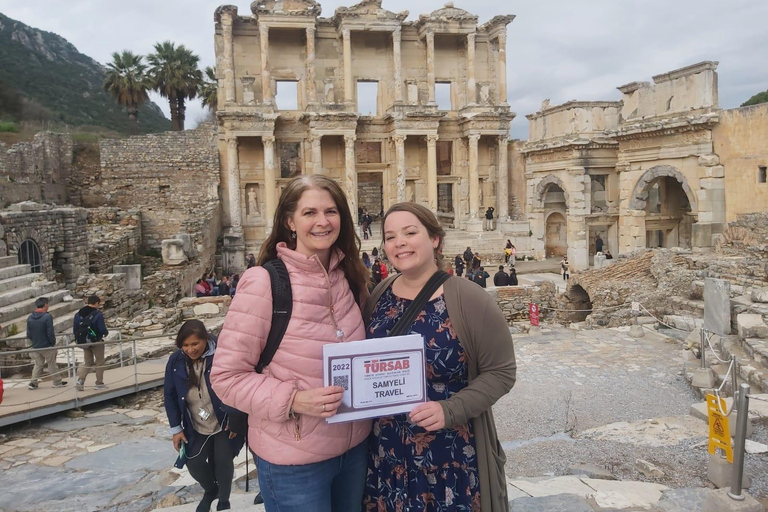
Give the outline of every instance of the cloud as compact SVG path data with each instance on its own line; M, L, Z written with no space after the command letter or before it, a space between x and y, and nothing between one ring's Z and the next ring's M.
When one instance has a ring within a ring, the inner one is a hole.
M768 89L768 69L757 58L768 46L768 34L764 23L768 16L768 3L751 0L647 0L640 2L609 0L551 0L511 2L500 0L477 2L455 0L456 5L477 14L481 24L497 14L514 14L518 16L509 27L507 51L508 97L512 110L518 113L512 128L512 137L527 138L527 121L524 116L539 109L542 100L549 98L554 105L573 99L590 100L618 100L621 96L615 88L631 81L648 81L654 75L704 60L719 60L719 97L722 108L734 108L756 93ZM103 63L110 61L112 52L127 49L143 54L151 52L154 43L165 40L185 45L201 56L201 66L214 65L213 34L213 11L223 1L195 0L160 2L144 0L122 3L99 0L4 0L1 11L8 16L35 27L57 33L70 41L82 52ZM410 20L441 7L444 2L436 0L420 1L384 0L384 7L395 12L410 10ZM187 119L193 122L205 113L197 100L189 103ZM355 2L323 2L322 16L330 17L338 6ZM250 2L233 2L242 14L250 14ZM155 96L154 100L168 113L166 101Z

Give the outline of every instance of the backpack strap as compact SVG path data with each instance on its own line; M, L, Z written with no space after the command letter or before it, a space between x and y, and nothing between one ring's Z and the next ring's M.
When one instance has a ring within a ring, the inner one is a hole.
M394 327L389 331L388 336L400 336L408 333L418 315L431 297L450 276L442 270L438 270L431 277L401 316Z
M371 320L372 313L378 301L383 294L392 284L394 280L398 278L400 274L398 273L389 276L378 284L367 299L365 306L363 309L363 315L364 325L367 327Z
M292 312L292 295L289 275L284 263L279 258L266 262L263 266L269 273L271 283L273 307L271 327L267 338L266 345L255 368L257 373L262 373L264 368L270 363L278 348L286 331Z

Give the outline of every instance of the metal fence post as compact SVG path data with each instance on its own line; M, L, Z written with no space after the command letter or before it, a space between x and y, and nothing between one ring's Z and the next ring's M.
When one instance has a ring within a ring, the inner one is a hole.
M745 499L742 493L743 467L745 450L746 433L749 409L749 398L750 386L746 383L742 383L739 389L738 398L738 410L736 430L736 434L734 442L734 455L732 475L731 488L727 493L730 498L737 501L741 501Z
M118 339L119 349L120 367L124 366L123 354L122 335L121 331L118 331Z
M136 340L134 337L132 340L133 363L134 381L135 391L138 392L138 379L137 366L138 362L137 355L137 349Z
M703 327L700 332L700 352L701 368L706 370L706 332Z
M737 402L738 378L738 361L737 356L733 355L731 356L732 362L732 380L733 398L733 402L732 406L737 408Z

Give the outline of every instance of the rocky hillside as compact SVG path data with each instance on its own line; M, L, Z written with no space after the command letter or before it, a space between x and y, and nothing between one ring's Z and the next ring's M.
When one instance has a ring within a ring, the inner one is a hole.
M49 121L55 125L64 124L74 127L83 126L97 126L124 133L140 132L145 133L162 131L170 129L170 123L155 104L147 104L139 111L139 127L131 127L124 110L101 88L105 75L105 67L91 58L82 54L70 43L58 35L33 28L0 14L0 80L11 93L4 96L17 97L23 104L19 120Z

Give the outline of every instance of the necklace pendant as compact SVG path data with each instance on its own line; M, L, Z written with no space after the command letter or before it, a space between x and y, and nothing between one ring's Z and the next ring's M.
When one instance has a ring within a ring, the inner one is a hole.
M338 328L336 330L336 336L339 340L343 340L345 334L344 331Z

